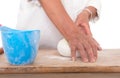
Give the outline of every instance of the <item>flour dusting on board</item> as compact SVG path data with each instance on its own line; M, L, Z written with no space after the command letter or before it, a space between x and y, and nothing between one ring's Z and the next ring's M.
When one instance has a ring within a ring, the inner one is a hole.
M69 57L58 56L52 55L46 55L45 58L53 59L60 60L65 60L70 61L72 59Z

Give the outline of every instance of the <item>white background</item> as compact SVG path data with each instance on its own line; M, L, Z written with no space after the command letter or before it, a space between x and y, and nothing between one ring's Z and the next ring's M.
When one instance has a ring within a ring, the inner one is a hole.
M100 20L96 22L97 23L91 25L91 28L94 36L98 41L104 49L120 48L120 34L119 36L120 30L120 8L119 10L120 5L119 0L101 0L102 6ZM16 26L17 16L18 13L20 0L0 0L0 24L14 28Z

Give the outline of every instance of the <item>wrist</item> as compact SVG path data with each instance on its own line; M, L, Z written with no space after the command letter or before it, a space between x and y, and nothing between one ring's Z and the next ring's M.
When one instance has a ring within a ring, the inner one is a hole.
M81 12L84 13L89 20L91 19L92 14L86 9L85 9Z
M90 19L94 19L97 15L97 9L91 6L89 6L84 9L89 12L91 14Z

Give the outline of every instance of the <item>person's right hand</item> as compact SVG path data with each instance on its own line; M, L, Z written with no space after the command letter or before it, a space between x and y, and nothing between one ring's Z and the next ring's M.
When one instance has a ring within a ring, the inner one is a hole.
M84 34L80 31L79 32L79 28L77 32L76 30L76 32L71 34L72 35L71 38L68 39L68 42L71 48L71 52L72 60L75 60L76 58L76 51L79 51L80 53L81 58L83 62L95 62L97 58L97 46L92 37L88 36Z

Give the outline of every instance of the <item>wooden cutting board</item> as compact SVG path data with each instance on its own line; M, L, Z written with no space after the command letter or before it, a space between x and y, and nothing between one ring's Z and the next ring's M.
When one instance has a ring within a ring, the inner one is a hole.
M67 57L60 56L58 52L56 51L58 50L39 50L38 54L34 63L29 65L19 66L10 65L6 59L4 54L2 55L0 55L0 73L2 73L9 74L9 73L13 74L17 74L24 73L22 74L35 73L66 73L64 72L69 73L73 72L72 73L76 72L80 73L85 72L93 73L92 72L96 73L95 72L103 73L101 72L112 72L110 73L116 72L120 72L120 49L113 49L115 50L111 49L112 50L108 49L110 50L104 50L100 52L99 53L98 60L94 63L85 63L81 62L80 58L77 58L77 61L73 62L72 60L71 62L71 58Z

